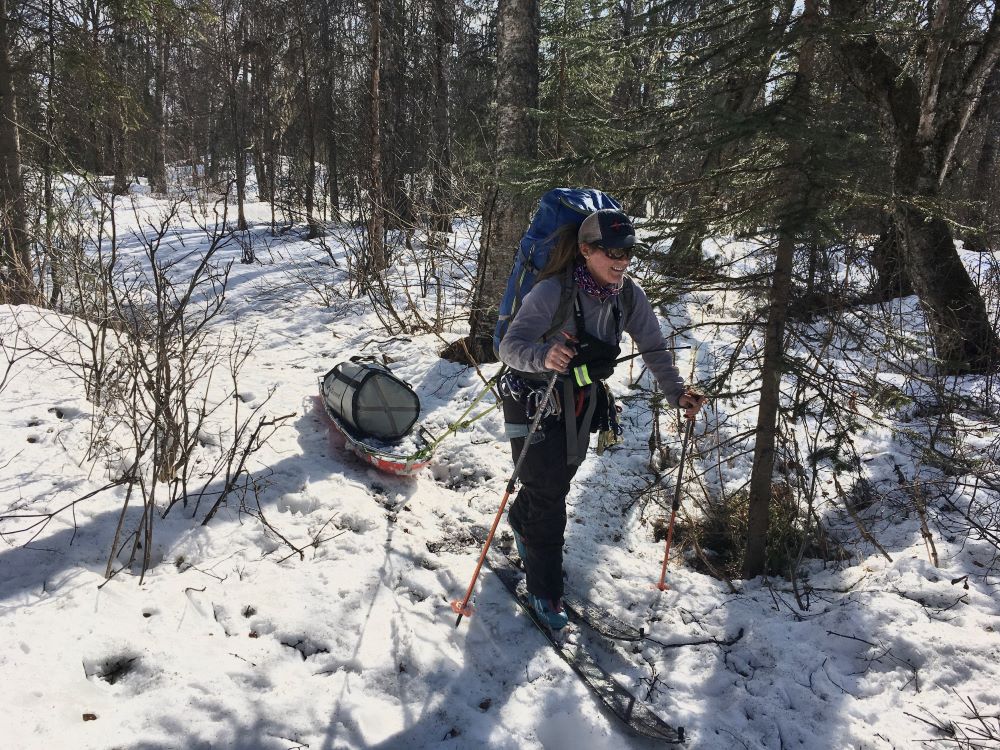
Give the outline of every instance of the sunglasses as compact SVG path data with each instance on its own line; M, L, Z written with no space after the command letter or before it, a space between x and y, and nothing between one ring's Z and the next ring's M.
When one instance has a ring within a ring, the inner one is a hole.
M610 259L615 260L630 259L633 253L633 247L607 248L597 245L597 247Z

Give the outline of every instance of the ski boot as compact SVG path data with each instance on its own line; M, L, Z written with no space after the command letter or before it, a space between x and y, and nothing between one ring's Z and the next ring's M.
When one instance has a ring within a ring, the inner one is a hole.
M517 552L523 566L526 560L526 553L522 537L517 531L512 529L513 536Z
M560 601L556 601L541 598L529 593L528 599L539 620L549 628L554 631L560 630L568 624L568 616L562 606Z

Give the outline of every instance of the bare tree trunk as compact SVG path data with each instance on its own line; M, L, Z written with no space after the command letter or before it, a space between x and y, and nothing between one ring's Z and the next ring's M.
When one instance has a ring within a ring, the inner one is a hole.
M205 144L204 159L205 163L204 180L205 184L215 184L218 179L219 143L220 131L220 114L214 101L209 101L207 121L205 133Z
M431 170L433 182L432 190L430 228L435 231L450 232L452 223L451 206L452 179L449 78L450 74L450 58L455 32L455 0L434 0L433 7L434 21L434 49L432 74L434 86L433 130L433 152Z
M414 98L411 81L407 81L404 54L407 47L405 30L406 16L406 4L401 0L380 0L382 10L381 29L382 38L380 86L382 126L382 181L385 200L385 217L390 229L411 229L415 224L413 202L405 183L406 174L411 171L408 157L412 150L408 142L411 127L408 121L409 102Z
M254 15L249 22L247 44L252 50L247 59L250 73L252 109L248 104L247 116L251 133L253 165L258 187L258 200L267 199L270 209L270 222L272 233L276 227L276 200L279 140L276 130L275 97L275 86L274 81L276 64L272 45L268 42L276 32L272 6L267 6L266 11Z
M537 155L537 124L529 112L538 106L539 62L539 17L537 0L500 0L498 12L497 107L498 115L494 182L486 197L480 237L476 290L471 308L469 337L464 342L457 342L442 352L442 356L458 361L466 360L465 347L480 362L495 361L491 338L498 318L498 310L519 240L527 226L534 201L512 187L511 180L520 165L531 163Z
M305 32L306 17L305 8L300 4L300 14L298 34L299 38L302 85L303 118L305 141L305 155L304 198L308 231L307 239L312 239L322 236L323 232L315 216L316 149L316 129L314 108L312 100L311 72L308 57L309 44Z
M53 235L55 216L53 184L53 177L55 169L53 148L55 136L55 111L56 103L53 91L57 74L56 61L56 44L54 10L54 0L48 0L47 9L47 54L48 74L45 89L45 142L43 146L42 164L43 182L43 205L45 225L44 240L44 252L48 263L51 285L48 294L48 303L50 308L56 309L62 295L63 266L65 259L59 256L54 248Z
M86 122L88 159L86 165L89 170L98 175L104 175L106 171L105 154L101 146L102 140L99 124L99 117L98 113L101 107L101 99L100 92L91 91L87 101ZM83 2L81 6L81 28L87 38L87 55L92 64L96 64L101 58L100 25L98 10L89 3Z
M245 212L247 169L246 130L246 118L248 110L248 84L245 66L246 62L245 43L247 39L246 25L247 21L245 8L240 8L234 36L231 40L230 83L229 91L231 127L233 136L235 176L235 181L237 196L237 229L243 231L248 228ZM223 22L223 34L226 34L225 22Z
M370 126L369 140L370 146L370 172L369 195L370 203L369 236L370 250L366 265L372 273L382 273L388 266L384 243L385 214L385 197L382 181L382 165L380 87L381 49L381 0L372 0L371 11Z
M331 212L331 218L335 221L340 221L341 215L339 156L340 145L337 130L337 116L331 112L326 132L327 136L327 166L328 194ZM333 90L330 97L334 96Z
M17 113L15 102L8 22L7 0L0 0L0 299L13 304L36 303L38 295L32 280L30 244L27 221L27 207L22 172Z
M995 187L1000 169L1000 151L997 147L997 140L1000 136L993 128L987 135L976 164L976 173L971 194L976 204L969 222L974 229L965 238L965 248L979 252L997 249L997 201L995 195Z
M944 371L951 373L988 372L1000 364L1000 344L981 295L972 281L955 248L950 227L942 218L928 215L913 204L900 202L896 207L894 217L901 230L905 260L918 295L926 310L928 327L935 343L936 355L941 360Z
M791 165L785 184L787 191L782 222L778 232L778 242L765 335L759 408L757 420L754 457L749 487L748 535L744 561L744 575L749 578L762 574L765 570L778 415L780 404L781 373L784 369L784 333L791 290L794 250L812 207L808 176L804 170L806 163L806 144L801 140L809 128L801 126L789 145L787 163ZM811 102L811 91L815 62L815 37L818 18L816 0L806 0L800 22L803 38L798 54L798 72L786 105L789 117L799 119L807 126Z
M874 287L869 298L872 302L882 302L911 295L915 293L908 269L903 260L903 256L901 233L894 216L890 214L886 219L886 227L874 244L871 263L876 276Z
M165 195L167 191L166 170L167 122L166 92L168 83L167 78L170 67L169 53L170 43L164 20L158 19L154 54L156 58L154 75L153 126L155 131L150 176L150 184L153 192Z
M253 156L253 166L258 188L258 199L272 198L272 188L268 171L268 159L265 152L269 139L270 121L269 123L271 73L273 64L269 51L262 42L262 35L268 32L265 24L255 19L248 33L249 43L254 50L248 58L251 80L251 90L250 99L253 112L251 119L250 138L251 144L250 151Z
M338 98L339 71L344 69L340 53L340 39L334 39L333 32L335 28L339 29L339 5L334 8L334 0L324 0L321 23L322 44L324 57L325 122L327 177L327 192L331 210L331 218L335 221L340 221L339 158L338 109L340 105Z
M113 97L109 103L108 149L110 153L110 164L113 175L113 183L112 190L115 195L121 196L128 195L134 171L128 141L129 102L126 97ZM111 23L111 36L112 74L120 80L127 80L127 59L129 53L125 29L124 16L113 16Z
M997 141L1000 136L1000 68L995 68L983 93L983 102L976 116L985 122L985 133L979 156L975 161L975 175L970 193L972 203L966 223L972 229L963 236L965 249L983 252L992 249L996 240L998 221L996 217L998 202L995 195L995 188L1000 171L1000 152Z
M559 61L555 124L554 155L557 159L562 157L564 148L563 141L563 129L565 125L566 111L566 95L568 84L568 58L565 41L560 41L558 57ZM562 28L561 33L565 34L569 24L569 0L563 0L562 13Z

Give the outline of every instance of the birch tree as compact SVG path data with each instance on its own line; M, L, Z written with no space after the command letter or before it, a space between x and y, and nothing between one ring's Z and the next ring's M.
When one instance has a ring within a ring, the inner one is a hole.
M985 83L1000 59L1000 5L980 19L978 7L943 0L925 7L921 14L929 20L919 27L917 18L904 20L920 29L916 61L899 61L876 33L838 35L841 58L853 81L878 110L893 146L893 196L891 214L898 236L903 265L925 309L928 325L943 372L988 372L1000 363L1000 344L982 298L959 258L948 221L935 208L945 195L945 183L955 164L956 149L981 98ZM872 6L862 0L831 0L831 13L844 29L859 28L871 29L880 20Z

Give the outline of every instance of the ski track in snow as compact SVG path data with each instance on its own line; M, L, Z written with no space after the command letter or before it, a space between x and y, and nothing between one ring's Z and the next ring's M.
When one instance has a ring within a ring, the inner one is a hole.
M315 399L320 375L352 354L382 354L422 398L421 422L440 434L483 387L475 373L436 358L442 342L431 334L397 338L384 333L366 300L346 299L344 270L322 265L330 257L316 242L266 235L264 205L250 212L268 246L255 264L241 264L237 242L220 250L219 262L233 260L224 327L257 328L259 347L240 378L240 402L249 410L273 392L265 414L293 414L249 467L264 483L259 502L270 523L306 552L303 560L233 501L203 528L192 504L156 521L154 563L142 584L127 572L104 584L108 550L124 497L120 488L103 493L54 518L28 546L6 521L0 556L0 703L7 709L0 735L2 748L456 748L646 748L652 744L623 733L534 629L499 583L485 570L477 587L476 614L456 629L449 601L463 595L478 552L467 530L491 523L512 465L495 411L441 445L431 469L406 480L376 473L347 452ZM628 388L628 373L619 372L613 385L626 399L627 442L602 458L590 455L569 498L566 567L575 588L653 636L636 650L595 651L602 662L672 724L686 726L691 748L895 748L935 736L930 728L907 715L962 718L959 696L971 698L985 714L997 712L997 597L974 567L989 562L987 547L937 539L941 568L928 564L915 519L872 517L873 532L894 555L891 564L869 547L856 547L852 564L839 571L807 561L812 606L801 612L786 581L743 581L739 593L677 561L670 568L668 593L655 591L662 549L627 496L647 483L648 405ZM85 458L92 408L73 374L34 355L20 362L0 399L0 508L4 513L51 511L105 484L108 469ZM66 352L51 312L0 307L4 335L18 323L36 340ZM874 471L891 478L892 434L874 428L860 447ZM205 242L190 222L161 252L181 256L178 273L195 261ZM732 417L747 404L727 403L709 413L732 433L752 417ZM749 467L749 456L728 465L722 482L739 486ZM699 342L699 368L730 341ZM675 325L699 315L697 303L671 309ZM664 436L677 451L678 437L672 412L662 418ZM317 289L320 282L341 291L328 306ZM123 249L141 263L142 245L133 237ZM155 214L161 204L140 196L139 209ZM140 223L121 218L119 232L140 231ZM733 643L663 647L711 639ZM670 473L659 501L669 506ZM687 373L694 351L678 357ZM953 581L971 573L968 590ZM346 254L328 238L341 264Z

